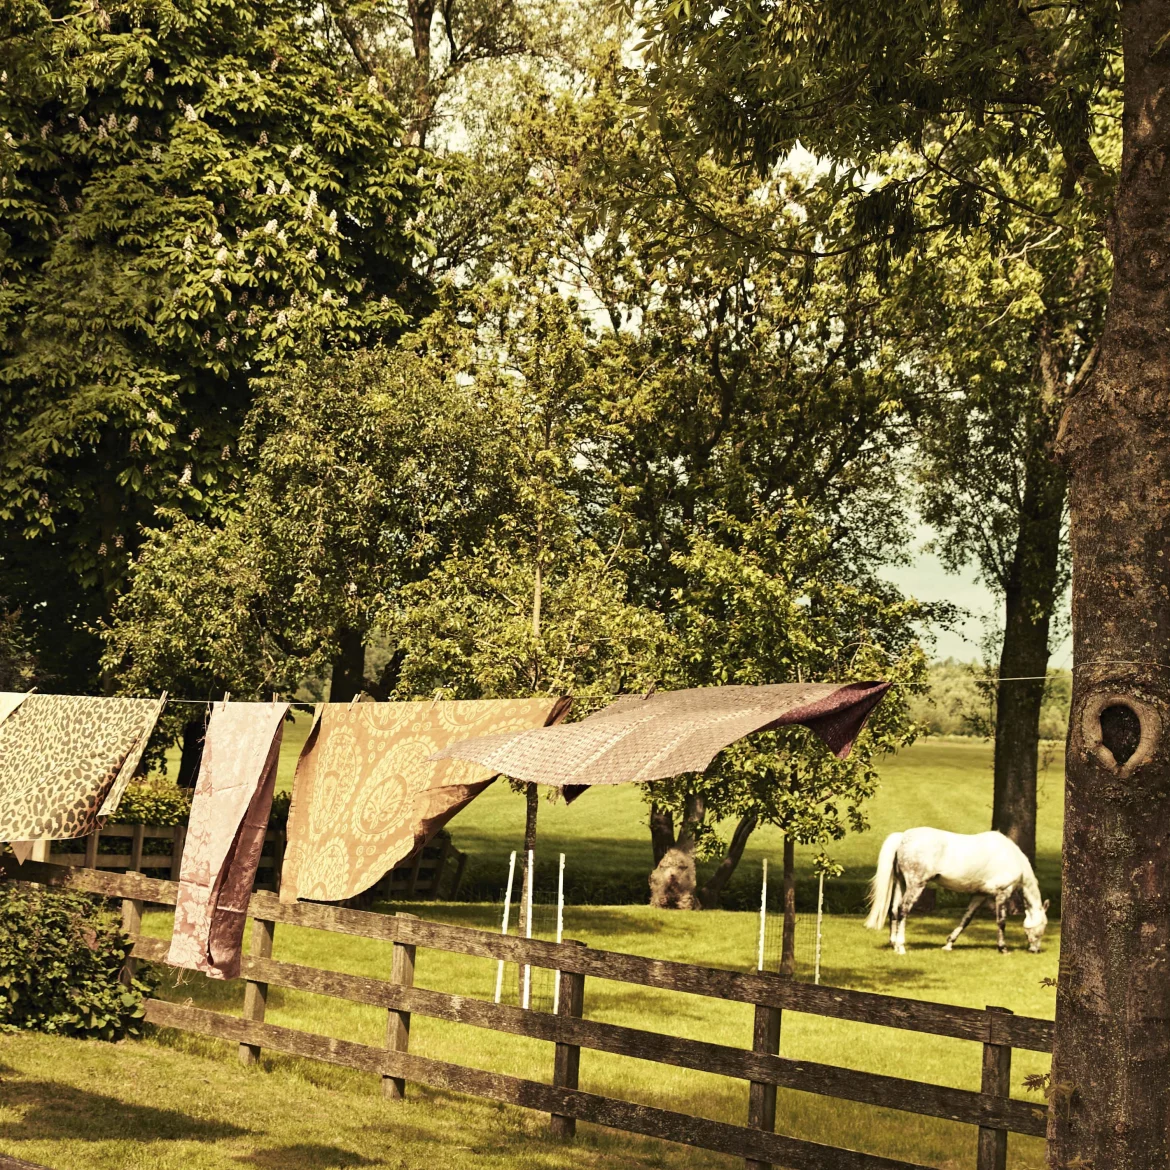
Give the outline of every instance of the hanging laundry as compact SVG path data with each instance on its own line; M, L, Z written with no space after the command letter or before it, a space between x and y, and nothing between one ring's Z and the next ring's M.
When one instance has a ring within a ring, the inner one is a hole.
M336 704L321 704L296 768L280 896L287 903L302 898L330 901L345 900L363 891L418 848L494 780L497 771L461 761L433 762L427 758L453 741L472 736L520 731L555 723L567 712L570 700L544 697L519 700L487 700Z
M32 841L69 839L87 836L101 826L102 819L114 812L140 760L166 700L50 695L31 693L12 706L0 725L0 841L10 842L21 861L27 856Z
M238 976L247 910L268 824L287 703L224 703L215 703L205 738L199 774L193 798L181 868L173 931L167 962L172 965L193 968L219 980Z
M622 697L576 724L459 741L440 752L436 758L474 761L517 780L557 786L570 801L588 786L647 782L705 770L721 749L755 731L800 724L812 730L839 759L846 757L869 715L892 685L884 680L850 683L812 683L711 686Z

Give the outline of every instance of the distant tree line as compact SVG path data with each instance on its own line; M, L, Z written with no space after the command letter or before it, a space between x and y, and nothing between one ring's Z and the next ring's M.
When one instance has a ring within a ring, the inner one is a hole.
M978 661L964 662L950 658L931 663L927 671L927 690L910 700L910 715L930 735L978 737L992 739L995 734L999 696L1016 684L1015 680L999 682L995 674ZM1043 685L1043 699L1038 726L1039 740L1063 742L1066 736L1071 698L1071 670L1051 668Z

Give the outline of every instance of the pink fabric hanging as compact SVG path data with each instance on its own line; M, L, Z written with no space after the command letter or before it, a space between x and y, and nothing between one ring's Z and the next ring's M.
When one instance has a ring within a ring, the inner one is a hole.
M234 979L240 972L242 940L248 905L268 824L287 703L223 703L215 704L207 731L182 860L180 883L168 964L196 969L215 979Z

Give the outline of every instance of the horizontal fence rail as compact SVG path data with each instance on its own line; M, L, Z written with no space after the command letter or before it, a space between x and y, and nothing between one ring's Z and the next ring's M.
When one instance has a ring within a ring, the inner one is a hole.
M187 829L187 825L156 826L136 824L108 824L96 832L84 838L46 843L50 850L47 860L53 865L139 871L146 869L168 871L172 880L178 880ZM443 834L435 842L429 843L387 874L372 890L390 899L437 899L446 878L449 899L456 896L466 867L467 855L454 847L449 835ZM269 829L263 839L268 852L262 853L257 864L257 882L275 886L283 865L288 836L284 829ZM145 841L165 844L165 848L145 848ZM447 877L453 863L455 871Z
M243 1018L158 1000L147 1003L149 1022L238 1042L243 1060L254 1060L262 1048L338 1063L380 1074L389 1097L399 1096L406 1080L550 1112L555 1133L570 1134L576 1119L743 1157L754 1168L772 1165L822 1170L907 1170L912 1164L778 1135L772 1130L777 1088L795 1090L978 1126L978 1170L1004 1170L1007 1132L1044 1137L1047 1107L1009 1097L1011 1049L1051 1052L1053 1024L997 1009L980 1010L795 982L777 975L739 972L602 951L575 943L557 944L318 903L283 904L270 892L256 891L248 906L258 932L241 968L247 991ZM757 1020L774 1016L773 1036L746 1049L581 1018L580 996L565 996L557 1015L413 987L414 951L419 947L553 969L566 981L598 978L756 1005ZM984 1080L979 1092L778 1056L779 1016L788 1010L982 1043ZM744 1127L621 1101L577 1090L577 1061L583 1048L749 1081L753 1091L752 1126ZM557 1046L553 1086L409 1054L410 1016L414 1015L547 1041ZM264 1024L264 1005L270 985L384 1008L390 1021L385 1049ZM394 944L395 962L390 981L271 959L271 934L277 922L376 939ZM174 905L178 884L133 873L120 874L3 859L0 870L7 877L117 897L138 910L123 918L137 926L143 902ZM137 936L130 961L162 961L169 946L166 940Z

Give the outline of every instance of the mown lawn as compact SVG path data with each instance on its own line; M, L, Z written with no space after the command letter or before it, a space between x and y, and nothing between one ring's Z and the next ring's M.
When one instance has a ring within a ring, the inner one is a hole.
M563 1167L567 1170L612 1166L731 1167L735 1160L582 1126L578 1141L563 1147L547 1137L544 1117L411 1087L406 1104L384 1103L375 1077L267 1054L257 1069L243 1069L229 1046L165 1031L147 1041L108 1045L25 1035L0 1036L0 1150L62 1170L278 1167L282 1170L330 1170L335 1167ZM824 982L972 1006L1000 1005L1024 1014L1050 1016L1054 995L1040 981L1057 973L1057 930L1040 956L1026 954L1017 922L1012 925L1012 953L996 954L993 923L978 920L952 954L938 949L953 920L950 914L917 918L909 928L910 954L896 958L853 916L838 915L826 923ZM967 1088L979 1086L980 1049L973 1043L787 1013L780 1046L785 1055ZM749 913L670 914L643 907L569 907L566 935L608 949L744 969L753 963L756 917ZM781 1093L778 1130L944 1168L974 1166L975 1132L970 1127L793 1092ZM587 1017L744 1046L750 1038L750 1009L743 1005L589 979L584 999ZM582 1088L720 1119L743 1121L747 1086L726 1079L599 1053L582 1053ZM415 1017L412 1051L545 1081L551 1076L552 1045ZM373 1044L384 1042L385 1012L274 987L269 998L269 1021ZM276 931L275 957L383 977L390 964L389 944L280 926ZM488 998L494 985L494 962L420 950L415 980L420 986ZM161 994L237 1012L243 987L168 972ZM487 928L494 923L494 907L481 905L399 907L436 919ZM1013 1137L1008 1162L1017 1169L1043 1166L1041 1142ZM1040 1054L1017 1053L1013 1066L1014 1095L1027 1096L1021 1078L1047 1066ZM157 910L146 917L147 932L166 935L170 916Z

